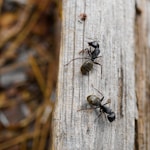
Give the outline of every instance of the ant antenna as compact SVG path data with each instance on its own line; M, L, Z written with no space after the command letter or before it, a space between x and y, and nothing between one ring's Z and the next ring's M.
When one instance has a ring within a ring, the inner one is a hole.
M101 94L102 97L104 97L102 93L97 89L92 85L94 84L91 84L92 88L96 90L99 94Z
M93 110L99 108L99 106L95 106L97 107L86 108L82 108L76 111L90 110Z
M79 59L91 59L86 57L85 57L83 58L75 58L71 60L66 64L64 66L70 65L69 64L73 61Z
M86 50L87 52L91 49L87 48L84 48L86 49L82 49L79 53L80 54L85 52Z
M86 38L97 42L101 42L98 40L97 39L97 38L92 39L94 38Z

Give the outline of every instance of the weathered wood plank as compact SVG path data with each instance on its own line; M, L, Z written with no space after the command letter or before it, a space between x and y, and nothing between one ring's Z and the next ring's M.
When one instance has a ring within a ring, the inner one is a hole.
M147 24L146 24L147 26L146 31L148 31L146 35L147 37L147 42L146 57L146 96L145 111L145 139L146 137L145 144L146 145L145 149L148 150L150 149L150 1L148 0L147 0L146 7L147 8L146 11L146 16Z
M130 150L134 150L135 122L135 115L136 109L135 100L135 71L134 67L135 63L134 56L134 28L135 2L131 0L122 1L124 0L97 0L93 1L89 0L84 1L80 0L63 0L63 7L62 35L60 57L57 100L54 112L53 123L53 149L62 150L99 150L103 149L106 150ZM109 97L111 101L110 107L116 112L116 121L110 123L104 118L100 118L94 122L97 117L97 113L94 111L76 111L79 109L87 102L86 97L91 94L99 94L91 88L91 83L105 95L105 102ZM102 58L100 58L102 62L102 73L100 67L95 64L94 69L88 76L83 76L80 72L80 67L85 60L78 60L74 61L67 67L63 66L70 60L79 57L79 51L82 49L87 47L88 38L99 40ZM87 13L87 20L82 24L78 22L78 16L83 12Z
M138 112L138 119L136 122L136 149L141 150L149 150L150 148L150 105L149 101L150 97L150 70L149 72L150 64L150 42L149 44L150 38L150 19L149 15L150 11L150 4L149 0L138 0L137 2L137 6L135 26L136 31L135 29L136 46L135 50L136 58L135 56L136 63L135 68L136 68L135 72L136 82L136 92L137 96Z

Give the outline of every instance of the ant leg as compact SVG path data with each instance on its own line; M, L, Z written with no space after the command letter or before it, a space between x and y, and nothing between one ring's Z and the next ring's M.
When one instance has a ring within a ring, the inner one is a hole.
M106 112L105 114L104 112L105 118L107 120Z
M87 110L91 110L99 108L99 106L95 107L87 108L85 108L77 110L78 111Z
M101 116L103 112L100 110L100 114L98 116L94 121L95 123L97 119Z
M79 54L83 53L87 51L88 53L89 49L87 48L84 49L79 52Z
M91 46L90 49L88 51L89 56L92 57L92 53L91 55L92 51L91 53Z
M102 65L101 64L97 62L93 62L94 64L99 65L101 66L101 73L102 75Z
M108 99L106 103L102 105L105 105L111 103L111 99Z
M101 103L103 101L104 97L102 93L97 89L92 85L94 84L91 84L92 88L94 88L100 95L101 93L102 98L101 99Z
M83 53L87 51L88 55L91 57L92 57L91 52L92 54L91 50L91 46L90 48L86 48L80 51L79 54Z
M71 60L66 64L64 66L70 65L69 64L73 61L79 59L90 59L86 57L82 58L75 58Z
M93 62L94 64L99 65L102 67L102 65L101 64L97 62Z
M99 56L94 59L96 59L101 57L103 56Z

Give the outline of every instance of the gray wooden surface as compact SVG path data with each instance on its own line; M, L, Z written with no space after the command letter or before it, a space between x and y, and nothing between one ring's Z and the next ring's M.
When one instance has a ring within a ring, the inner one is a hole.
M59 66L59 74L58 83L57 100L54 112L53 121L53 149L58 150L134 150L135 123L136 111L135 82L135 78L134 38L135 4L134 0L97 0L93 1L89 0L63 0L63 9L62 23L61 46ZM94 111L76 111L87 103L86 97L91 94L99 94L91 88L91 83L104 94L105 98L104 103L109 97L111 100L110 106L116 114L116 119L113 123L109 123L104 116L95 121L98 114ZM80 67L85 60L77 60L71 63L68 67L63 67L68 61L74 58L81 57L78 52L82 49L88 47L87 42L96 39L99 41L102 58L96 60L102 63L102 73L100 66L94 65L94 69L87 76L83 76L80 71ZM87 20L82 23L78 22L78 16L84 12L87 14Z

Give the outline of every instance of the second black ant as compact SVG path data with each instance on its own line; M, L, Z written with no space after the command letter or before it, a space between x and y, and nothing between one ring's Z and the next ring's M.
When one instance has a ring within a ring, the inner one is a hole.
M81 58L77 58L73 59L66 64L67 65L68 65L73 61L79 59L84 59L82 58L87 59L89 59L83 63L80 69L82 74L85 75L87 75L89 72L90 71L93 69L93 64L100 65L102 68L102 65L97 62L95 62L95 59L100 57L102 56L98 56L100 53L99 45L97 41L91 41L93 42L88 42L88 44L90 47L91 48L87 48L81 51L80 53L82 53L86 51L87 51L90 58L86 57ZM91 47L95 48L94 49L92 52Z
M102 102L104 98L103 94L95 88L93 86L92 84L92 86L96 91L102 95L102 98L100 98L95 95L89 95L87 98L88 103L91 105L91 108L88 109L95 109L99 108L100 114L99 113L98 118L100 117L103 112L105 115L107 115L107 118L109 122L113 122L115 119L115 114L110 108L105 105L108 104L112 101L110 100L109 98L105 104L102 104ZM85 109L80 109L83 110ZM85 110L87 110L86 108Z

